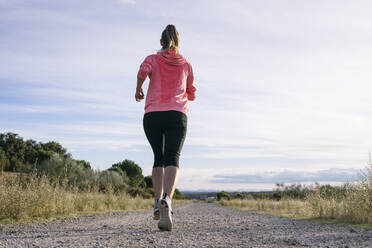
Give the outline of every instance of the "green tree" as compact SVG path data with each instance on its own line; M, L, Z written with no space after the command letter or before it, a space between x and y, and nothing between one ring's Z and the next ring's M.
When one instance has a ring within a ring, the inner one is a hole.
M15 157L11 157L10 162L9 171L16 172L21 172L23 168L23 164L21 160L19 160Z
M49 142L42 144L41 142L41 148L47 151L51 151L57 153L61 155L65 155L67 151L66 149L62 147L62 145L57 142L53 141L49 141Z
M236 199L244 199L245 198L244 194L240 193L236 193L233 197Z
M83 167L82 168L91 170L92 169L90 163L84 160L75 160L79 166Z
M229 200L230 198L230 197L229 193L228 193L224 191L220 191L222 192L217 193L217 200L220 201L221 199L225 199Z
M38 157L38 161L37 161L39 164L47 160L51 159L54 154L52 151L48 151L41 149L38 152L37 159Z
M25 142L26 148L25 150L24 163L29 164L33 166L35 166L39 159L38 158L39 151L41 150L41 145L39 144L35 141L30 139Z
M282 192L280 191L277 191L273 192L272 196L274 200L280 201L282 197Z
M112 171L114 171L121 175L125 175L127 174L123 171L122 170L120 167L111 167L107 170Z
M112 165L112 168L120 168L129 178L129 185L132 187L146 187L146 183L144 180L144 176L142 175L142 171L141 167L137 165L134 161L128 160L127 159L123 161Z
M184 199L184 195L176 188L174 194L174 198L177 199Z
M24 168L24 164L25 164L24 160L26 147L25 143L22 138L17 135L18 134L7 132L9 133L0 134L0 145L9 161L9 166L4 170L13 171L22 171Z
M153 187L152 180L152 176L150 175L145 177L144 176L144 180L146 184L146 188L152 188Z
M3 159L2 166L5 171L26 172L26 173L37 169L39 165L48 160L51 160L53 155L56 154L64 160L63 164L65 165L65 174L70 171L72 156L68 154L66 149L61 146L58 142L52 141L45 143L38 143L35 141L30 139L25 141L21 137L14 133L9 132L7 133L0 133L0 147L5 154L6 159ZM87 169L91 169L90 165L87 161L80 160L75 162Z

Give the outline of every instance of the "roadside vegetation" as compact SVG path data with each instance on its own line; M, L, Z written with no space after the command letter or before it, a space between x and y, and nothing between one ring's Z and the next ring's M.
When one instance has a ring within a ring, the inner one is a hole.
M43 143L30 140L25 141L15 133L0 133L0 222L20 221L38 218L47 218L85 213L93 213L113 211L126 211L152 208L154 194L151 176L143 176L141 167L133 161L127 159L114 164L105 171L93 170L87 161L74 159L60 144L54 141ZM173 199L175 205L184 203L191 200L186 199L177 188Z
M349 183L345 183L341 186L321 185L317 183L310 185L295 184L287 185L279 182L273 192L267 193L263 192L246 194L242 193L231 195L227 192L222 191L217 194L217 199L219 204L239 209L286 216L304 218L313 218L338 221L340 222L356 224L365 224L371 227L372 221L372 164L359 174L359 182Z

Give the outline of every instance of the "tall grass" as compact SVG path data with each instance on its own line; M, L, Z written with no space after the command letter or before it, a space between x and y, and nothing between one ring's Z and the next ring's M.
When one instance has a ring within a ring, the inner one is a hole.
M88 190L82 191L77 187L72 187L64 184L52 183L46 176L36 177L32 175L25 176L5 177L0 177L0 220L18 221L36 217L49 218L55 216L75 214L81 212L100 212L126 210L152 209L153 199L144 199L141 197L132 197L124 191L116 192L110 188L103 192L98 191L96 187ZM175 205L185 203L185 201L175 201Z
M356 183L346 183L340 188L342 189L337 191L325 189L321 187L317 187L315 192L308 195L306 199L307 204L310 206L313 215L320 218L328 218L345 221L353 223L361 223L372 224L372 164L365 171L360 172L360 181Z
M284 187L283 183L279 187L287 190L284 192L279 192L281 197L271 199L245 199L221 200L219 204L245 210L249 210L262 212L297 216L300 217L309 217L327 219L332 219L345 222L360 224L372 224L372 164L360 173L360 181L353 183L345 183L341 186L337 187L329 185L321 185L317 184L314 186L310 185L307 189L303 186L295 185L292 187ZM294 190L297 194L292 194ZM301 194L306 191L306 194Z
M233 207L242 210L254 211L259 212L265 213L286 215L295 216L299 216L310 217L311 215L308 207L305 202L301 200L289 199L279 201L264 199L255 200L253 199L237 199L227 200L223 199L219 203L224 206Z

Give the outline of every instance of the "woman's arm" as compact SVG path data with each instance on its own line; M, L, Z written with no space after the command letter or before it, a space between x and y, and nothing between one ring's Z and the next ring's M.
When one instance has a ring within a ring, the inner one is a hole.
M143 99L144 99L144 94L142 88L142 86L145 80L145 77L144 79L139 77L137 77L137 84L135 96L136 101L139 102Z
M190 64L189 65L189 74L187 78L187 89L186 89L188 100L192 101L195 100L196 96L196 87L194 85L194 77L192 68Z
M147 76L150 76L152 71L152 61L151 56L147 56L140 66L140 68L137 74L137 84L135 96L136 101L139 102L143 99L144 99L144 94L142 88L142 86Z

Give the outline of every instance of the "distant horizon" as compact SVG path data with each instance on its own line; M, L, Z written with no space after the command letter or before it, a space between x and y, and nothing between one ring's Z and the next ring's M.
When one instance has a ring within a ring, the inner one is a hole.
M178 189L182 192L197 192L195 193L201 192L199 193L206 192L204 193L211 192L216 192L225 191L230 193L233 192L247 192L245 193L254 192L271 192L275 190L276 186L276 184L271 184L265 189L266 188L258 189L260 188L254 189L206 189L201 189L189 190L180 188ZM332 186L340 186L345 183L348 183L346 182L335 182L326 181L322 182L318 182L308 183L296 182L298 183L297 184L308 185L314 185L315 187L315 183L317 183L320 185L326 185L328 184ZM291 185L296 183L283 183L286 185ZM358 181L348 181L349 183L353 183Z
M363 168L359 169L350 168L346 169L342 169L332 168L325 170L321 173L307 173L303 171L297 171L297 175L293 175L293 171L289 173L284 170L274 172L272 171L266 171L260 174L248 174L236 176L220 175L216 176L217 180L220 178L226 179L235 177L244 179L244 177L249 177L251 178L256 177L259 175L258 179L253 179L254 184L249 180L239 180L243 182L242 183L246 182L256 187L252 188L237 188L233 189L228 186L216 188L202 189L203 188L195 189L185 189L177 187L180 191L185 192L218 192L222 191L231 192L266 192L273 191L275 188L277 183L284 183L285 185L298 184L309 185L313 185L318 182L320 185L329 184L333 186L339 186L345 183L350 182L354 182L358 181L358 177L359 173L365 170L368 165L372 165L368 163ZM282 174L282 176L277 177L278 179L287 177L288 181L277 181L270 183L267 182L274 179L273 177L269 178L262 178L262 174L269 174L273 175ZM329 174L332 174L332 177L338 179L338 181L315 181L310 179L312 178L314 179L318 177L322 173L325 177L329 177ZM298 181L298 178L302 178L302 174L306 174L305 181ZM130 158L125 158L122 160L114 162L116 163L120 162L126 159L131 160L137 163L137 162ZM230 183L234 183L234 181L230 182L226 180L225 185L230 185ZM51 139L45 142L53 141L60 143L56 140ZM148 176L152 173L143 173L144 176ZM369 163L371 162L371 153L369 153ZM108 169L112 166L104 169L94 168L93 169L103 170ZM17 133L16 133L19 137L24 138ZM67 149L67 153L71 153ZM143 170L143 168L140 164L141 169ZM263 180L267 183L262 183ZM73 157L75 159L81 159ZM35 140L37 142L41 141ZM86 161L90 163L87 159ZM313 177L310 175L313 174Z
M74 158L89 161L94 169L104 170L120 160L131 159L141 166L144 175L151 175L153 154L145 136L142 125L144 102L138 103L134 98L137 71L144 58L158 50L160 35L167 24L173 23L179 31L181 41L180 52L192 64L197 88L196 101L189 104L187 135L180 160L179 189L191 190L215 188L228 190L269 188L276 182L312 181L342 183L349 180L356 180L356 172L365 168L368 160L368 152L372 147L372 96L372 72L370 68L372 52L372 17L370 13L372 2L360 1L259 1L172 1L112 0L50 1L0 0L0 116L0 132L14 132L24 138L44 142L55 140L68 150ZM144 85L145 95L148 84L147 79Z
M368 165L372 167L371 160L371 153L369 153L369 162L366 167L360 170L353 169L351 168L345 171L340 170L336 168L332 168L322 173L326 176L331 173L332 173L333 178L338 178L338 181L317 181L311 180L317 177L311 177L311 173L306 175L303 179L305 181L298 181L303 175L298 175L294 176L293 174L283 171L278 174L282 174L287 177L287 181L277 181L269 183L270 180L274 180L276 174L271 171L267 171L263 173L274 175L271 179L266 178L262 178L262 174L257 178L252 178L258 175L239 175L239 177L243 177L242 183L249 182L252 186L252 181L254 182L255 188L238 188L232 189L227 186L218 189L214 188L204 189L184 189L176 187L181 191L184 192L196 192L194 193L203 192L218 192L222 191L231 192L268 192L273 191L276 187L276 183L282 183L286 185L298 184L307 185L315 185L316 182L321 185L328 184L335 186L339 186L347 182L357 182L360 173L366 169ZM217 181L219 177L223 180L228 179L235 176L225 176L217 176ZM137 164L136 161L129 158L124 158L130 160L131 160ZM229 181L225 181L225 185L229 185ZM19 172L4 171L10 173L17 173ZM17 135L21 138L26 141L23 137L18 134ZM41 143L38 140L33 140L37 143ZM151 174L148 175L143 173L144 176L151 176ZM298 172L298 174L306 174L302 172ZM59 143L57 140L48 140L53 141ZM353 171L354 175L349 172ZM250 181L247 177L251 177ZM284 176L279 176L278 179ZM87 163L91 161L86 160ZM141 169L143 170L142 166L140 165ZM69 154L68 149L66 152ZM121 162L120 160L115 163ZM100 170L99 168L94 170ZM347 172L346 174L343 172Z

